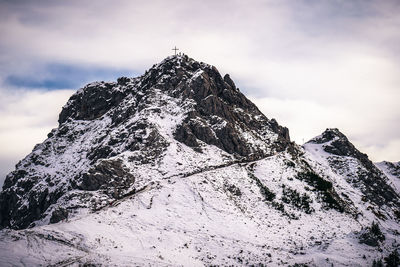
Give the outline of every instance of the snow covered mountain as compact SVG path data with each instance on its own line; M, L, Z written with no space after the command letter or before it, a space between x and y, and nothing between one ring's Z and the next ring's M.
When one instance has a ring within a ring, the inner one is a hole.
M264 115L242 94L228 75L222 77L216 68L183 55L169 57L137 78L120 78L114 83L92 83L77 91L63 108L59 118L59 127L51 131L45 141L35 147L31 154L18 163L15 170L7 176L0 197L0 265L48 265L61 266L85 264L126 266L137 265L300 265L322 266L341 265L369 265L386 257L388 261L393 259L400 240L400 194L393 177L397 177L392 168L375 165L352 145L345 136L336 129L327 129L322 135L311 140L302 147L290 141L288 130Z

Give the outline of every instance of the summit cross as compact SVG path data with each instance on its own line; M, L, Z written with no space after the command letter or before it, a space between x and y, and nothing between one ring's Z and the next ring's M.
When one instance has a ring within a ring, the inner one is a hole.
M176 57L176 51L180 49L176 48L176 46L171 50L174 50L175 54Z

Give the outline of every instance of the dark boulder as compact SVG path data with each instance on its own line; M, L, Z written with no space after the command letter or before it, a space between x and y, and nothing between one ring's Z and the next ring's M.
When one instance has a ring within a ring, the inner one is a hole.
M63 208L58 208L53 211L51 216L50 218L50 222L51 224L55 223L68 219L68 214L69 214L67 210Z
M128 188L134 183L135 179L133 174L131 174L127 168L123 166L122 161L118 160L101 160L92 168L86 173L82 174L81 181L79 185L79 189L84 190L92 191L101 189L122 188Z

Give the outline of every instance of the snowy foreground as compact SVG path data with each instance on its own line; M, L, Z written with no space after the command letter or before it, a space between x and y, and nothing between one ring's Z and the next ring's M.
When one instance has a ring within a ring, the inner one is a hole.
M135 265L157 265L161 266L176 265L197 266L213 264L222 265L246 265L263 263L270 266L303 263L316 266L346 266L365 266L381 256L375 248L360 243L355 233L360 230L362 225L369 225L374 218L366 209L363 216L357 220L334 210L324 210L318 202L311 203L316 213L307 214L291 209L299 218L291 219L264 202L255 181L249 175L249 169L279 197L283 184L295 188L302 193L305 186L304 182L292 179L295 169L285 167L289 156L283 153L269 158L251 163L239 163L183 177L157 180L148 184L143 191L94 213L79 216L69 221L19 231L5 230L1 231L0 266L23 266L44 265L65 266L82 263L124 266ZM359 195L338 177L334 186L352 195L352 199L362 199ZM400 240L387 230L385 239L389 245ZM396 229L397 225L389 222L383 222L387 229ZM363 205L360 200L354 202L361 210ZM223 190L229 185L236 190Z

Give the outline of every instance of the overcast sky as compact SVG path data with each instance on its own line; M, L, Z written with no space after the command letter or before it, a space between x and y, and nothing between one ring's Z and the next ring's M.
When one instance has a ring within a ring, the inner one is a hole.
M288 127L292 139L300 144L319 134L327 128L338 127L362 151L375 161L400 161L400 1L303 0L255 1L174 1L2 1L0 6L0 183L17 162L30 152L35 144L43 141L50 130L57 126L57 117L69 96L86 83L97 80L111 81L120 76L136 76L172 53L171 48L176 45L190 57L216 66L222 74L229 73L240 89L270 118L276 118L280 124Z

